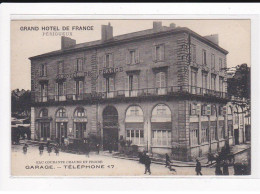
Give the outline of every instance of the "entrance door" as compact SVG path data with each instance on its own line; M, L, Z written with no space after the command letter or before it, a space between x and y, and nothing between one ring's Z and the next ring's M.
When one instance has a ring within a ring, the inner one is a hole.
M237 129L234 130L235 144L238 145L239 143L239 130Z
M110 150L108 149L114 150L118 150L118 113L116 109L112 106L109 106L105 108L103 112L103 150Z
M46 141L48 137L49 139L50 137L50 123L48 122L44 122L40 123L40 128L41 138L45 139L43 140Z
M57 125L57 137L59 141L60 144L63 136L64 139L65 138L67 138L67 123L65 122L58 122Z
M81 122L77 122L75 123L76 129L76 138L78 138L83 139L84 137L84 131L86 131L86 123Z

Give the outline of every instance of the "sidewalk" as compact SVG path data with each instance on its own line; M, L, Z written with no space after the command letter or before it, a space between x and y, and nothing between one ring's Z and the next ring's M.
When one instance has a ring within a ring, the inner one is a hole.
M107 151L103 151L105 152L100 152L100 154L106 156L115 158L124 159L130 160L139 161L139 158L137 157L128 157L118 152L113 152L112 154ZM251 148L250 144L241 144L239 145L235 145L231 147L230 148L231 153L234 155L241 153ZM194 161L187 162L183 161L171 160L171 165L177 167L194 167L196 166L196 162ZM204 167L209 167L215 164L215 161L212 162L212 165L211 163L207 163L208 161L207 156L203 156L203 157L198 158L201 163L201 166ZM161 158L152 157L152 163L158 164L165 165L165 160Z

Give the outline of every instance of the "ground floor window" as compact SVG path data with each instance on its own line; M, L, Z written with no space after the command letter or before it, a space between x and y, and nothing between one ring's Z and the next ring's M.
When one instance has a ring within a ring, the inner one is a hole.
M229 136L233 136L234 135L233 132L233 121L232 120L228 120L228 128Z
M211 141L217 140L218 136L217 135L217 125L216 121L211 121L210 124L211 135L210 133L211 137Z
M199 141L199 123L197 122L193 122L195 123L190 123L190 142L191 146L196 145L198 145Z
M60 140L64 138L67 138L67 122L57 122L57 138Z
M127 137L126 140L129 140L133 142L131 143L136 145L140 144L143 144L144 142L144 130L136 129L127 129L126 132L127 133L126 136Z
M224 124L224 120L220 120L219 123L219 137L220 139L224 139L225 135L225 129Z
M86 130L86 123L84 122L76 122L74 123L74 127L76 134L76 138L82 138L80 139L84 138L84 133Z
M40 137L45 139L50 138L50 123L48 122L40 122L39 125Z
M153 130L152 133L152 143L153 145L162 146L167 146L171 145L171 131L165 130Z
M208 142L209 138L209 129L208 122L202 122L201 125L201 143L205 143Z

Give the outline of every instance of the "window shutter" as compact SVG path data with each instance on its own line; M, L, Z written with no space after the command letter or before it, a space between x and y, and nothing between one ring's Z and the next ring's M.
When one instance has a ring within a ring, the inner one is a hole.
M40 91L40 96L43 96L42 91L42 85L41 84L39 85Z
M63 82L63 95L66 95L66 82Z
M57 97L58 93L58 83L56 83L55 86L55 94Z
M73 94L77 94L76 91L76 89L77 81L74 81L73 92Z
M109 55L109 67L114 67L114 61L113 56L114 58L113 53L112 53L110 54Z
M160 56L160 60L164 60L165 58L165 45L164 44L160 46L160 53L161 51Z
M135 61L137 63L141 62L140 61L140 56L139 49L136 49L135 53L136 52L135 58L136 56Z
M133 75L133 88L134 90L138 89L138 75Z
M47 92L48 86L47 84L44 84L44 96L46 97L47 96Z
M79 81L79 94L83 94L83 81Z
M129 78L128 74L125 78L125 90L128 91L129 89Z
M109 83L110 91L115 91L115 77L110 77L109 79Z
M130 52L127 48L126 50L126 64L129 65L130 63Z
M152 57L153 61L156 61L156 46L153 46L152 49Z

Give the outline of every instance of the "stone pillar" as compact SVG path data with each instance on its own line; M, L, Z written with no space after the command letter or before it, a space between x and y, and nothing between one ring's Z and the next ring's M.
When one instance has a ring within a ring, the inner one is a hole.
M33 107L31 107L31 127L30 125L31 131L31 138L32 140L36 140L35 127L35 108Z

